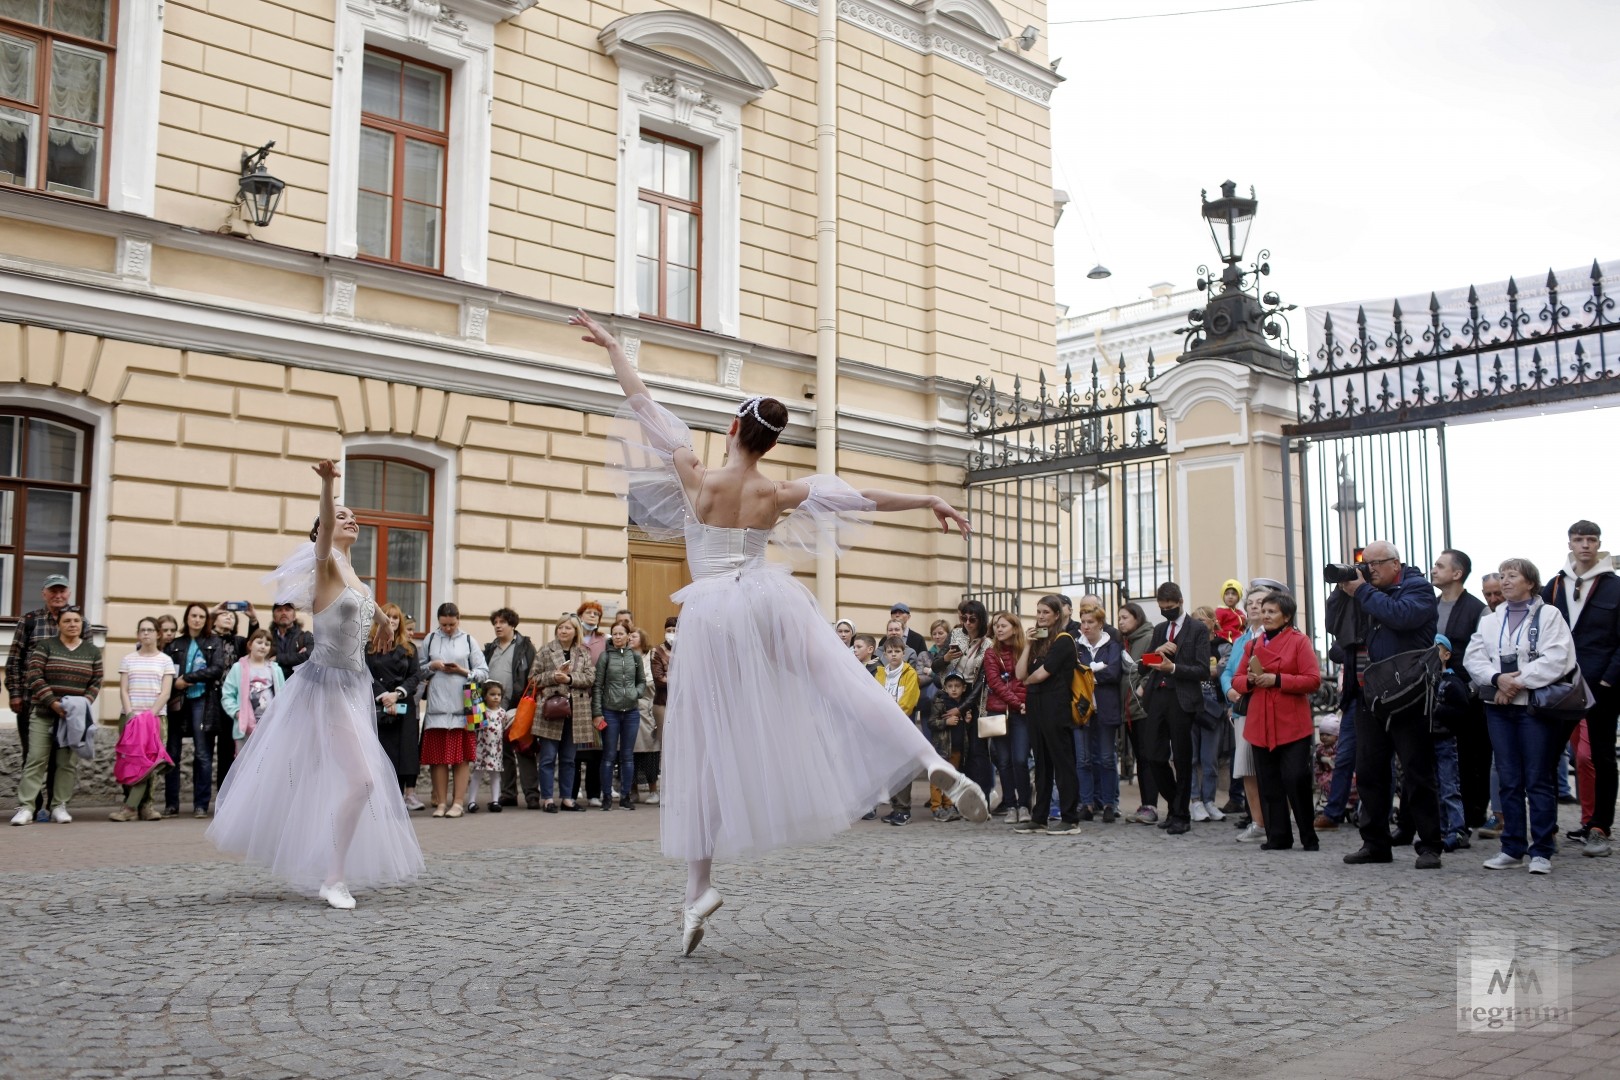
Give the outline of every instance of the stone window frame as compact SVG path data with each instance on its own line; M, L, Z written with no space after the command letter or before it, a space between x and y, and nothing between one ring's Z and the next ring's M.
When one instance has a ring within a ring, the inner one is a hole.
M639 149L643 130L696 145L703 150L700 204L704 209L701 237L700 307L697 327L734 338L740 335L742 110L776 86L776 79L758 56L730 31L708 19L683 11L657 11L621 18L605 27L597 39L619 67L618 175L616 225L615 312L641 318L636 285L636 213L639 196ZM678 49L680 55L663 52L662 48Z
M111 409L84 396L30 383L0 388L0 408L9 413L26 413L45 417L84 429L89 484L81 509L81 531L78 576L72 597L87 613L87 625L93 621L93 613L102 611L108 549L107 532L110 510L111 466L113 443ZM9 634L24 612L38 606L38 597L23 597L18 613L1 619L0 645L9 644Z
M495 61L495 26L533 5L536 0L462 0L452 8L435 0L339 0L334 31L333 88L326 252L341 258L358 258L357 203L364 52L368 45L450 71L452 80L449 113L449 156L446 178L442 276L475 284L487 282L491 177L493 85Z
M455 509L458 498L458 475L455 456L437 443L414 437L370 433L345 437L342 467L346 467L349 458L390 459L428 470L431 477L430 499L431 515L426 610L431 623L431 614L440 602L455 599L453 570L457 557ZM421 634L425 634L432 626L417 626Z

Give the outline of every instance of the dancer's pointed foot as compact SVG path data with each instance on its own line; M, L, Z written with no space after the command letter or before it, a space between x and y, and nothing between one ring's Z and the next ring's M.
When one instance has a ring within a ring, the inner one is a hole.
M319 891L319 896L332 907L341 910L350 910L356 908L356 901L341 881L328 885L323 885Z
M683 955L690 956L704 936L706 919L711 916L723 906L723 900L715 889L710 887L691 904L683 908Z
M973 822L985 822L989 816L988 802L982 788L950 765L943 765L931 772L929 778L931 783L942 789L964 818Z

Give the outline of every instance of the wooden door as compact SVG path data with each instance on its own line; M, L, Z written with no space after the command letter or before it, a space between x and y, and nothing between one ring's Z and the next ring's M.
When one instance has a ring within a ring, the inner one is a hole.
M628 594L629 606L637 625L645 630L649 644L654 645L662 641L664 618L680 613L678 606L670 599L671 595L691 582L684 545L632 539L629 544L629 579Z

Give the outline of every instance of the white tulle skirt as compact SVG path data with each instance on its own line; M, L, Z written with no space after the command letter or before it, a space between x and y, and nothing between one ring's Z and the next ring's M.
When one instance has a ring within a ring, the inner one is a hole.
M664 732L661 826L663 854L680 859L738 859L782 847L821 841L840 832L938 759L931 745L824 621L810 592L783 567L773 565L698 580L672 597L681 605L678 645L673 654Z
M297 890L311 894L334 877L355 889L411 882L424 870L421 850L402 800L396 775L374 732L371 677L365 672L310 662L296 669L243 746L217 796L214 817L206 835L219 849L263 866Z

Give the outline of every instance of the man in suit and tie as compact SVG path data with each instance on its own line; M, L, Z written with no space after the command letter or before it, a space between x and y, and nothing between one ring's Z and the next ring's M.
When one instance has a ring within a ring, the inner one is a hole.
M1211 634L1201 621L1189 618L1183 608L1183 593L1175 582L1161 583L1155 595L1163 620L1154 630L1150 651L1163 657L1156 667L1144 665L1143 681L1145 714L1139 734L1139 756L1144 766L1151 769L1158 789L1168 802L1168 815L1159 827L1176 836L1190 830L1189 800L1190 796L1193 715L1202 707L1201 683L1210 677Z

